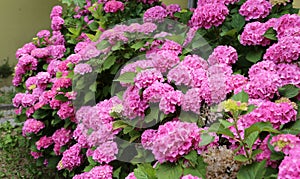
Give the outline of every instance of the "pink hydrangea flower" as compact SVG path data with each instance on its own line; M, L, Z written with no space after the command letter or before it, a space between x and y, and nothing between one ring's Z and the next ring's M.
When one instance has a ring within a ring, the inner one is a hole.
M208 61L210 65L218 64L221 63L225 64L230 65L234 64L238 59L238 55L236 50L233 47L229 46L224 46L220 45L222 46L217 46L213 51L213 53L209 56Z
M273 20L272 27L276 30L277 34L277 36L279 39L279 40L284 37L291 36L299 36L300 19L299 15L295 14L286 14L277 19Z
M181 9L180 5L176 4L171 4L166 7L167 12L167 16L174 17L174 15L176 12L180 12L181 10Z
M263 36L268 29L269 28L266 24L259 22L252 22L245 25L244 30L241 35L240 38L240 43L245 46L248 45L260 45L265 46L269 45L271 41L265 37Z
M118 150L117 143L112 141L108 141L98 146L93 152L92 158L96 161L102 164L106 163L107 164L116 159L116 154L118 154Z
M138 73L134 79L135 84L139 89L146 88L151 85L155 82L163 82L164 80L163 76L160 71L159 71L155 69L147 69Z
M25 134L32 133L36 134L45 127L45 124L41 121L39 121L35 119L27 119L24 123L22 130L22 135L25 136L27 135Z
M59 16L54 16L52 19L51 24L51 28L53 31L57 31L61 30L62 26L64 23L64 19Z
M129 175L124 179L138 179L134 176L134 172L133 172L129 173Z
M191 19L190 22L189 22L192 27L196 27L208 29L212 27L212 26L216 26L217 27L222 24L229 12L228 8L222 3L209 3L201 6L198 6L195 10Z
M59 155L60 153L60 148L66 144L71 140L72 136L72 131L64 128L62 128L57 130L53 133L52 137L51 137L55 145L54 146L54 151L56 155Z
M62 15L63 8L60 6L54 6L52 9L50 16L51 19L56 16L57 16L61 17Z
M181 179L203 179L196 176L194 176L190 174L188 175L182 176Z
M240 14L245 17L246 20L248 21L252 19L257 19L264 18L271 12L272 6L270 2L266 0L247 0L241 7L239 11Z
M286 179L295 178L295 179L299 177L300 175L300 157L299 152L300 148L298 147L296 148L295 148L289 153L292 153L288 156L285 156L285 157L281 163L279 167L278 178L279 179Z
M175 66L175 65L179 63L180 60L176 52L177 51L169 50L161 50L155 53L150 54L148 58L151 59L154 67L163 73Z
M195 123L191 123L176 121L171 121L173 122L168 122L163 125L159 126L158 130L156 132L152 132L146 135L142 135L142 146L146 145L147 148L151 150L158 162L162 163L167 161L174 162L178 160L182 156L188 153L195 148L197 148L200 141L200 131L198 127ZM145 142L145 140L148 144L151 140L153 145L148 146ZM153 134L153 136L150 135Z
M74 116L74 108L71 101L66 101L68 102L65 102L61 104L59 109L57 113L60 118L62 119L66 119L71 117Z
M47 148L52 144L53 144L53 141L51 137L44 136L42 137L36 142L36 146L38 150L41 150L42 148L46 149Z
M38 38L49 38L51 35L49 30L42 30L38 32L37 35Z
M77 74L83 75L87 73L91 73L92 72L92 68L89 64L85 64L81 63L82 64L77 64L74 69L74 73Z
M274 148L277 152L281 151L285 154L288 155L294 149L292 148L300 147L300 141L299 137L296 136L291 134L280 134L278 135L273 137L271 141L270 140L270 144L274 146Z
M144 14L143 18L144 22L162 22L167 16L167 10L161 6L155 6L150 8L149 8Z
M273 44L271 47L269 47L263 57L264 60L268 60L272 61L276 63L290 63L299 59L300 55L300 37L284 37L279 40L278 43Z
M26 44L21 48L19 48L16 52L16 59L19 59L22 55L26 54L30 54L33 49L38 48L31 42Z
M104 7L104 11L107 13L114 13L120 10L121 11L125 10L124 9L124 4L120 1L107 1L109 2L105 3Z
M66 49L64 45L52 45L54 46L50 46L50 53L53 59L59 59L63 57L65 52L66 52Z
M31 55L36 58L45 58L49 56L50 55L50 51L48 47L43 47L45 48L38 48L34 49L31 51Z
M57 168L58 170L67 169L70 171L74 169L76 167L80 166L82 162L82 155L80 154L81 150L81 146L79 144L75 144L65 151L64 151L61 159L57 166Z
M155 102L159 102L163 95L168 92L171 91L175 90L174 89L173 87L166 83L161 83L156 81L150 86L143 91L143 99L145 99L147 101L155 103Z
M159 106L160 110L164 112L165 114L174 113L176 110L176 106L181 106L183 98L183 93L181 91L177 90L176 91L172 91L168 92L163 95L159 104Z
M31 151L30 153L33 158L34 156L34 159L37 159L43 156L44 155L40 152L35 152Z
M200 114L200 109L202 100L200 92L201 92L199 88L190 88L183 97L182 105L181 106L184 111L191 111L197 114Z

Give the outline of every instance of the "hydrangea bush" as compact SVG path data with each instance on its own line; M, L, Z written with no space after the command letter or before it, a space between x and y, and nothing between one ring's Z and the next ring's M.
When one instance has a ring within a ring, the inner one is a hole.
M34 40L16 51L17 63L13 82L18 92L12 102L16 108L17 121L24 122L23 136L27 138L31 153L38 165L57 169L59 174L65 177L106 179L113 178L139 179L144 178L154 179L245 178L294 178L300 175L298 153L300 145L300 124L299 120L300 76L299 58L300 52L300 18L290 1L244 0L199 0L195 9L181 9L177 4L165 5L156 0L112 1L93 0L81 1L62 0L69 7L64 12L61 6L55 6L50 14L52 31L44 30L38 32Z

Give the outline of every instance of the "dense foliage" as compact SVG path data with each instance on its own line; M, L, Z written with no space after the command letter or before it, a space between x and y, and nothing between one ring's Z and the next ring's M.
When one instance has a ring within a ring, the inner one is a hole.
M82 178L137 178L180 179L215 178L286 178L300 175L298 150L300 146L299 129L299 105L300 69L299 65L300 45L299 41L300 19L298 11L292 8L292 2L284 1L250 0L199 0L196 9L182 9L176 4L167 6L155 0L113 1L74 1L62 0L70 6L65 12L60 6L55 6L50 14L52 31L44 30L39 32L33 42L26 44L16 52L18 61L13 82L18 92L13 100L19 122L24 122L22 135L27 138L32 156L36 159L37 165L57 169L59 174L65 177Z

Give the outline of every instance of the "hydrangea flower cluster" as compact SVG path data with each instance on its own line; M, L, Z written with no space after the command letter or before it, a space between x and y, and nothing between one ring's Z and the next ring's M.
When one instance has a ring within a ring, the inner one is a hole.
M224 64L231 65L235 63L238 59L238 55L236 50L233 47L229 46L219 46L214 49L212 54L209 56L208 61L210 65L213 65L221 63Z
M196 176L194 176L190 174L188 175L182 176L181 179L203 179Z
M208 29L212 27L212 26L216 26L216 27L222 24L229 12L228 8L222 3L209 3L207 4L203 4L202 6L198 6L195 10L191 19L190 22L189 22L192 27L198 27Z
M279 167L278 178L281 179L296 178L300 176L300 160L299 151L299 147L295 147L297 148L292 149L289 156L285 156Z
M300 141L299 137L296 136L291 134L280 134L278 135L273 137L271 141L270 140L270 144L274 146L274 150L278 152L280 151L281 153L281 150L284 154L289 155L291 151L295 148L300 146Z
M240 43L245 46L248 45L258 45L265 46L269 45L271 41L265 37L263 36L268 29L269 28L267 24L256 21L257 22L252 22L245 25L244 30L240 37Z
M264 18L271 12L272 6L270 2L266 0L247 0L241 7L239 11L239 13L243 16L245 16L245 19L248 21L253 19L257 19Z
M104 7L104 11L107 13L114 13L120 10L121 11L125 10L124 9L124 4L122 2L118 1L107 1L109 2L105 3Z
M97 166L93 168L88 172L87 172L77 175L74 176L73 179L112 179L113 167L108 165L104 165L102 166Z
M34 133L36 134L45 127L45 124L41 121L39 121L35 119L27 119L24 124L22 130L22 135L25 136L30 133Z
M200 130L196 124L192 123L183 122L177 121L172 121L161 125L157 131L151 130L147 130L143 133L142 138L142 144L145 149L151 150L157 160L161 163L166 161L175 162L179 157L184 155L188 153L193 149L197 148L200 141Z
M153 7L148 9L144 14L143 18L144 22L161 22L167 17L168 13L166 9L161 6L155 6Z
M70 147L70 148L63 152L63 154L62 158L58 164L57 167L58 170L61 170L65 168L69 170L70 172L74 168L78 166L82 163L82 157L80 153L81 152L81 148L79 144L76 144Z

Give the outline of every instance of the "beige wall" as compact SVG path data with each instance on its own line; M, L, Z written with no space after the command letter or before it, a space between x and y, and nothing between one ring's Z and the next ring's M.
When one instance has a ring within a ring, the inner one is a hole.
M10 64L16 64L15 55L16 49L22 47L23 44L29 42L32 38L39 30L46 29L50 29L50 21L49 17L51 10L52 6L58 4L58 0L1 0L0 3L0 62L1 64L3 59L9 56Z
M188 0L161 0L166 4L178 4L183 8L187 8L188 2Z

